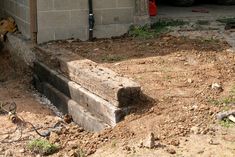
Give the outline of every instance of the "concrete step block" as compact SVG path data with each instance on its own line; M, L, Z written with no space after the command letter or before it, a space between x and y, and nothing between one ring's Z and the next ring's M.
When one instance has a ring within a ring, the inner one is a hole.
M38 62L35 62L34 67L34 72L38 78L41 82L46 82L50 84L63 93L68 97L72 99L81 105L99 118L106 122L108 124L112 126L116 126L114 125L122 120L129 108L121 108L116 107L107 101L96 95L90 92L86 89L74 82L69 80L55 71L51 69L42 63ZM39 87L38 85L37 89L41 89L40 85Z
M130 106L134 104L139 100L141 93L141 89L140 85L133 81L127 78L123 77L119 75L113 71L107 68L102 67L90 60L86 59L78 59L74 60L74 57L69 56L63 57L58 57L59 62L61 71L66 75L73 81L81 85L85 88L99 96L110 102L114 105L118 107Z
M110 126L101 120L97 117L92 114L87 110L79 104L73 100L66 96L51 85L47 83L43 82L42 82L40 86L43 88L43 93L59 110L66 114L66 113L72 116L74 122L85 129L85 130L93 132L98 132L110 127Z

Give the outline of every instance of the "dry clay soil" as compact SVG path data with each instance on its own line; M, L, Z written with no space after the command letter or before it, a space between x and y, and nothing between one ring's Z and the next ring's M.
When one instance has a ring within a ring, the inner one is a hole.
M99 133L90 133L72 124L68 125L59 135L53 135L57 140L50 140L62 146L60 150L51 156L72 156L78 153L97 157L118 156L123 157L128 156L132 157L139 156L203 156L220 157L222 156L231 157L235 156L235 129L234 124L230 123L225 127L223 123L217 121L216 118L217 113L225 110L231 110L235 108L233 101L227 104L223 103L214 103L232 96L235 86L235 54L226 51L229 47L226 43L219 41L215 41L193 40L186 38L167 36L163 36L153 39L137 39L127 38L104 40L98 40L94 42L65 41L50 43L47 46L55 48L62 48L70 50L74 53L98 62L103 66L108 67L120 74L133 79L142 85L143 91L149 98L148 102L140 104L135 110L113 129L109 129ZM17 111L20 116L38 126L46 127L53 126L59 119L56 115L37 99L39 99L30 85L29 78L23 74L15 71L9 55L1 52L0 71L1 69L0 98L2 102L10 101L15 101L18 106ZM0 156L10 155L15 156L36 156L36 154L27 150L27 142L31 139L40 137L25 127L22 138L19 141L11 143L0 143ZM7 115L0 114L0 139L15 139L19 136L18 132L7 135L5 133L13 130L16 126L9 121ZM140 143L148 137L151 132L155 137L155 148L151 149L139 147ZM212 90L211 86L214 83L221 84L222 88Z

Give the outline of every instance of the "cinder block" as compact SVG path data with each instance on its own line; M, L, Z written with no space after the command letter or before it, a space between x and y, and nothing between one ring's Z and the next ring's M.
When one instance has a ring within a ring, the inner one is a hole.
M131 80L121 76L109 69L100 66L90 60L86 59L80 59L76 60L73 56L68 56L64 57L58 57L60 63L60 67L61 71L73 81L81 85L85 88L116 106L119 107L129 106L135 103L139 100L141 92L140 85Z
M102 10L94 10L95 26L96 25L102 25L102 17L103 19L102 14Z
M119 109L103 99L90 92L76 83L60 75L55 71L48 68L48 67L41 63L37 62L35 62L34 67L35 74L38 76L39 80L44 81L42 82L47 82L52 85L67 96L75 101L91 112L93 114L110 125L115 127L116 123L117 123L121 121L125 115L125 111L128 109Z
M88 1L86 0L70 0L70 2L72 5L71 4L71 9L84 10L88 10Z
M110 9L102 10L101 16L102 21L102 25L117 24L125 24L132 23L133 21L133 9L128 8L126 9Z
M53 3L54 9L55 10L70 10L72 5L71 2L71 0L53 0L54 5Z
M42 11L46 11L53 10L53 0L37 0L37 8L38 12Z
M38 27L39 29L55 27L67 27L70 23L70 12L68 11L54 11L50 12L39 12L38 15Z
M53 40L55 40L55 35L54 28L46 28L44 29L38 29L37 39L38 43L41 43Z
M133 8L135 7L135 0L117 0L117 7L126 7L124 8L128 7Z
M98 38L108 38L113 37L120 36L128 32L129 28L132 23L128 24L118 24L102 25L96 25L94 29L94 36Z
M88 38L88 33L89 29L87 25L87 27L79 26L71 26L70 28L70 32L71 38L73 38L77 39L77 38L83 41L84 41L88 40L89 36Z
M116 36L116 24L111 24L113 25L95 25L94 30L94 36L97 38L109 38L115 36Z
M54 28L55 35L54 33L55 37L54 35L55 40L61 40L71 38L69 27L70 26L66 27L58 27Z
M84 26L88 27L88 15L89 15L87 10L72 10L71 13L71 26L81 26L85 27Z
M110 8L108 9L115 8L116 8L117 4L116 6L116 0L93 0L94 9L96 10L97 9L105 9Z

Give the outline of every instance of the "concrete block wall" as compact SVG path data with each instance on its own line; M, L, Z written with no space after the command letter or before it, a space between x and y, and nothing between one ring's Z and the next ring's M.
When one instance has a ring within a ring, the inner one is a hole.
M19 30L26 38L30 38L30 17L29 0L0 0L0 5L2 9L2 11L0 11L0 15L1 14L5 16L12 16L15 20L17 24Z
M37 0L38 14L38 42L40 43L52 40L66 39L71 38L78 38L82 40L88 40L88 0ZM135 0L93 0L94 13L95 17L95 21L94 36L99 38L106 37L118 36L123 34L127 32L130 26L133 22Z

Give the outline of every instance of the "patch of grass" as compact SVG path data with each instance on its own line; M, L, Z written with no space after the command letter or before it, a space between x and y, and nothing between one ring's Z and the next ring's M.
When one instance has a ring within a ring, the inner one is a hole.
M198 20L196 23L196 24L201 25L209 25L211 23L207 20Z
M168 27L175 27L184 25L188 24L188 22L180 20L158 20L158 21L151 25L151 29L155 30L156 34L157 33L167 32L168 31Z
M48 140L40 139L35 139L33 140L28 143L28 147L32 152L37 153L44 155L50 155L58 151L59 150L59 146L55 145L56 144L51 144Z
M219 123L222 127L229 128L235 125L234 124L233 122L232 122L227 118L224 119L219 122Z
M226 104L226 105L231 103L235 103L235 98L231 97L228 97L218 100L213 99L208 101L213 104L218 106L221 105Z
M151 30L149 26L147 25L143 26L131 26L129 31L129 35L133 37L137 37L146 39L147 38L153 38L155 36L155 32Z
M147 25L143 26L131 26L129 31L129 35L133 37L148 38L152 38L158 36L160 34L165 33L169 31L169 27L173 27L180 26L188 24L189 23L181 20L159 20L153 24L150 25L152 26Z
M215 20L221 23L227 24L233 22L235 22L235 18L223 18Z
M211 43L219 43L219 40L212 37L210 38L204 39L204 42Z

